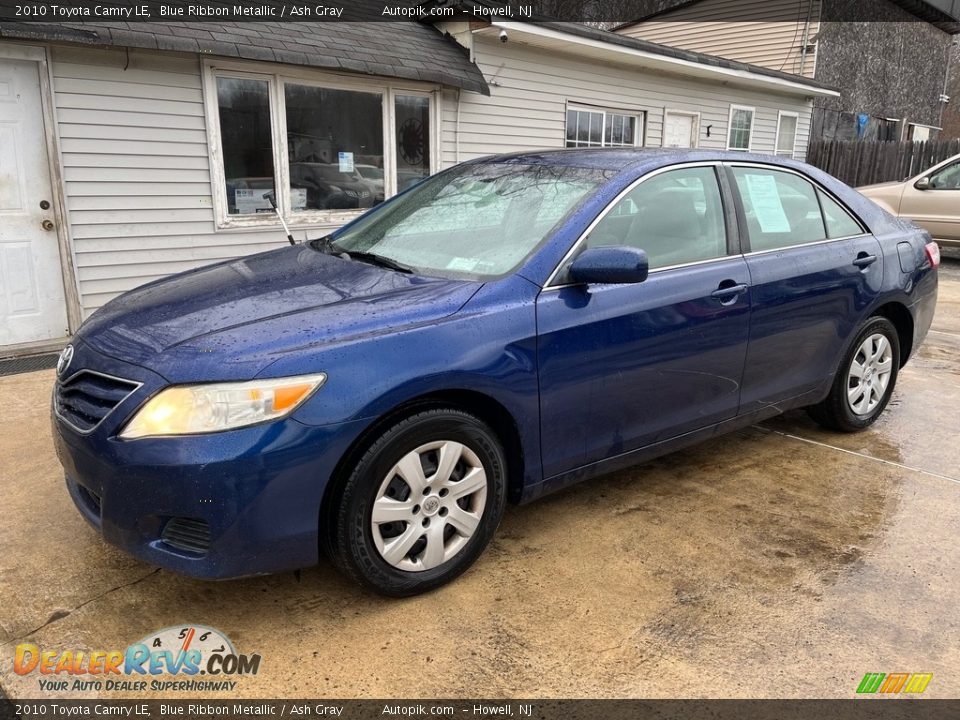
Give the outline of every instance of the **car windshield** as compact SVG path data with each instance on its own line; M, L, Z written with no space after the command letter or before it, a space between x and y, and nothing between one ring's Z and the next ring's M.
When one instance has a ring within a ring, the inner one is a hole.
M545 239L553 228L589 193L613 173L609 171L572 167L503 163L486 163L461 166L427 179L409 192L368 214L353 224L332 236L332 251L376 255L417 271L444 276L479 278L499 276L512 271Z

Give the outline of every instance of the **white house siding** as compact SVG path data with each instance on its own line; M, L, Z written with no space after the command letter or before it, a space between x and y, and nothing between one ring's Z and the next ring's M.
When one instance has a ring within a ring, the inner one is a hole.
M284 237L279 229L216 231L199 56L56 46L52 48L53 96L61 149L66 201L83 315L87 316L114 296L157 278L213 262L282 246ZM560 54L547 54L512 43L477 42L477 60L491 86L491 97L460 91L458 132L457 91L444 90L440 110L441 166L495 152L564 147L566 101L646 113L646 145L659 147L664 108L701 112L700 147L725 148L730 102L756 106L754 150L773 150L778 108L800 112L797 148L801 153L807 142L810 108L804 98L736 89L677 76L655 75L632 68L600 64Z
M821 0L738 0L702 0L644 22L624 27L616 32L624 35L689 50L701 52L813 78L815 67L815 49L803 54L804 38L813 38L819 33Z
M699 148L726 149L730 104L756 107L752 145L753 152L774 153L779 110L799 113L795 157L803 160L809 132L812 101L802 96L763 92L673 75L655 74L631 67L590 62L570 55L551 53L512 42L501 44L475 38L475 59L491 86L490 97L470 92L460 93L459 134L455 94L447 93L442 115L443 161L446 166L460 160L498 152L565 147L566 102L646 113L645 146L661 148L663 120L665 109L700 112Z
M131 51L129 56L122 50L53 47L54 102L60 140L66 200L83 314L87 315L118 294L152 280L204 264L280 246L285 238L277 231L216 232L215 227L199 58L195 56L170 56Z

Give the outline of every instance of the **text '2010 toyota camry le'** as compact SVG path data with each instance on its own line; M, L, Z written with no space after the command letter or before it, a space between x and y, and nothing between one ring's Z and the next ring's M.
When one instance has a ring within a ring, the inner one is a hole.
M431 177L325 238L199 269L143 286L110 302L87 321L61 356L53 401L54 438L74 503L106 540L151 563L196 577L222 578L308 567L324 552L349 576L380 593L401 596L432 589L467 570L490 541L508 501L519 502L804 405L819 423L841 432L866 428L886 408L900 369L925 337L935 309L939 251L926 232L887 213L840 182L809 166L780 158L702 151L571 150L497 156L464 163Z

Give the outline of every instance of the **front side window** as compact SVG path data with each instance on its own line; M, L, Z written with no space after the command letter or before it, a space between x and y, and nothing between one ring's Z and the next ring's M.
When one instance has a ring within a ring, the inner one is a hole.
M443 276L484 278L502 275L514 269L536 248L579 202L605 180L606 171L567 167L485 163L460 166L427 179L403 195L377 209L331 237L327 248L333 253L367 254L416 271Z
M569 107L567 111L566 124L566 148L584 147L630 147L638 145L642 134L642 116L597 109Z
M778 119L778 124L776 142L776 155L794 158L797 131L798 115L781 112Z
M749 151L751 146L754 116L755 112L754 108L741 106L731 106L729 122L728 150Z
M219 138L223 168L223 182L216 194L219 221L223 227L236 223L249 223L250 216L268 216L275 221L273 202L292 222L304 224L341 223L353 212L361 212L429 176L435 162L432 120L433 100L426 92L392 90L386 86L330 87L282 77L210 70L216 105L210 109Z
M960 162L956 162L937 171L929 176L929 189L936 190L956 190L960 189Z
M749 167L733 167L733 173L745 213L751 251L763 251L825 240L827 236L815 188L811 183L794 174L770 169Z
M628 246L644 249L651 269L723 257L728 253L722 201L716 176L713 167L697 167L674 170L658 174L640 183L617 203L597 224L586 239L586 247L611 246Z

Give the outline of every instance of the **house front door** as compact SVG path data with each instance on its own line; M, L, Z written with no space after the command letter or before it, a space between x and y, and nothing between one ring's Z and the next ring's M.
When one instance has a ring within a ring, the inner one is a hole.
M38 63L30 60L8 59L0 56L0 347L60 338L69 334L64 290L42 113Z

